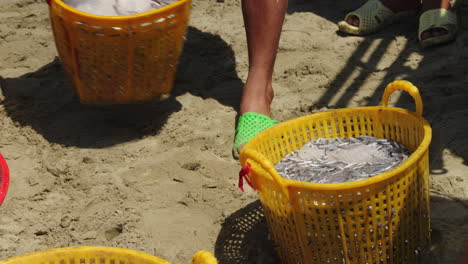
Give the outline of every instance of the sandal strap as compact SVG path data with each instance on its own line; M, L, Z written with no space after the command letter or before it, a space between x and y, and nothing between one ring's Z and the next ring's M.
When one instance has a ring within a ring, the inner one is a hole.
M262 131L278 123L278 121L274 120L267 116L260 114L251 112L247 112L242 115L239 119L236 131L236 134L234 142L234 148L236 149L246 143L252 138Z
M424 31L435 28L443 28L447 30L449 34L454 34L457 30L458 26L457 17L456 13L450 10L444 9L434 9L428 10L421 14L420 18L418 34L419 40L421 40L421 35Z
M370 32L374 31L384 25L392 22L396 14L390 9L385 6L381 1L377 0L369 0L362 6L356 10L346 15L345 21L347 21L350 16L355 16L359 18L359 27L362 32Z

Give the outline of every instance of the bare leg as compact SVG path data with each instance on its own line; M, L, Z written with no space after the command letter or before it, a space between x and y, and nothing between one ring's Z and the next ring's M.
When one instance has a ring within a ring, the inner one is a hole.
M468 238L465 242L464 254L463 254L460 264L467 264L468 262Z
M272 87L272 75L281 32L287 6L287 0L242 0L242 7L247 36L249 60L249 74L244 89L240 109L240 114L248 112L254 112L265 115L270 116L270 105L273 99L274 93Z

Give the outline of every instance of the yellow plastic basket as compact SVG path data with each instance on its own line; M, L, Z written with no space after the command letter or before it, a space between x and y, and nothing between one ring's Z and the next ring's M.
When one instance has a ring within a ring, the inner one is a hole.
M60 248L41 251L20 256L1 261L0 264L170 264L169 262L154 256L144 253L126 249L106 247L70 247L66 248ZM217 264L216 259L209 253L205 251L198 251L195 255L190 264Z
M170 93L188 24L191 5L191 0L180 0L167 6L148 12L135 15L121 16L100 16L88 14L70 7L59 0L49 0L50 17L56 45L65 73L71 80L81 102L91 104L124 103L146 101L161 98Z
M431 128L422 116L423 108L422 102L418 89L407 81L395 81L387 86L384 93L381 106L349 108L317 113L285 122L268 129L256 136L246 144L240 155L241 163L245 172L249 167L248 177L257 190L282 263L352 263L361 264L369 263L416 264L430 245L429 192L429 178L428 149L431 139ZM349 183L323 184L301 182L282 178L273 166L289 153L298 149L311 139L337 137L355 137L365 135L398 141L412 151L412 155L401 165L387 172L370 178ZM397 90L404 90L412 96L416 104L416 112L394 107L387 107L390 95Z

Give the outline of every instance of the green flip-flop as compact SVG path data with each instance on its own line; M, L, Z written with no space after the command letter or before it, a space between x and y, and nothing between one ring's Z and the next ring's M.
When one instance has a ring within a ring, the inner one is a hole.
M272 119L268 116L252 112L245 113L239 118L234 142L233 152L233 156L237 159L239 158L239 148L248 142L252 138L264 130L277 124L278 124L278 121Z

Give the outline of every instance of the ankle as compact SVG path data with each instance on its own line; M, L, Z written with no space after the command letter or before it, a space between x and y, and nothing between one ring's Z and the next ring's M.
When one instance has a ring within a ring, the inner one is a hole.
M240 114L248 112L253 112L269 116L271 116L270 107L274 97L274 93L272 87L271 80L266 81L252 78L249 77L244 87L240 109Z
M252 112L264 115L271 117L271 105L273 97L267 96L261 96L247 95L243 96L240 108L240 113L241 115L248 112Z

